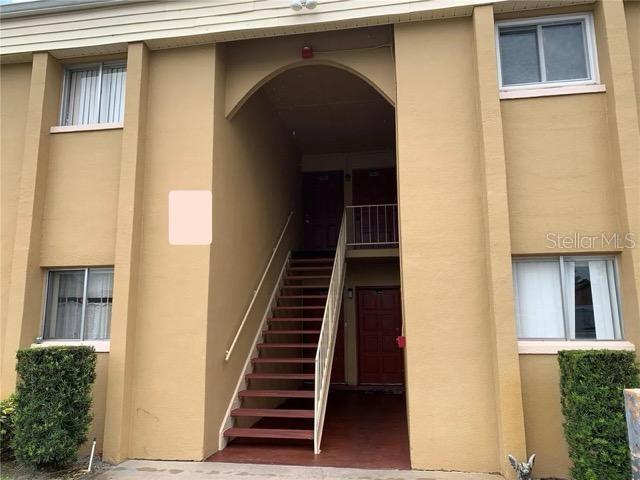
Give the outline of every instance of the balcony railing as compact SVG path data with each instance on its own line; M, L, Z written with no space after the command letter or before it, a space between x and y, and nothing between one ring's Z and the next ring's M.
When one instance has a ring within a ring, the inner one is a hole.
M398 246L398 225L397 204L382 204L374 205L346 206L346 213L347 241L347 246L358 248L378 248L387 247L392 248Z

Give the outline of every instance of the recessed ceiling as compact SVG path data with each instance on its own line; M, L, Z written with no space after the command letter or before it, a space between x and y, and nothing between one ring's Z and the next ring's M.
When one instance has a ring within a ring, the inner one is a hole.
M261 90L272 110L279 119L300 152L308 154L395 149L395 109L378 92L365 81L353 74L338 68L326 66L306 66L289 70L276 77L263 86Z

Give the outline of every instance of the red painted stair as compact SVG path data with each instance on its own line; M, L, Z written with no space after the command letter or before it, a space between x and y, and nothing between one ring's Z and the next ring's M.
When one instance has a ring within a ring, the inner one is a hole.
M289 260L277 298L267 319L267 328L263 333L263 342L256 344L258 355L251 359L252 371L245 375L246 389L239 392L240 407L231 411L231 418L250 418L257 421L250 427L233 427L223 431L226 438L244 438L298 440L313 440L313 422L314 418L313 401L315 394L313 384L315 377L312 367L318 346L317 341L327 299L327 294L334 258L328 257L298 256ZM296 408L286 407L291 398L296 400ZM279 407L273 408L274 399L283 400ZM275 426L284 428L265 428Z

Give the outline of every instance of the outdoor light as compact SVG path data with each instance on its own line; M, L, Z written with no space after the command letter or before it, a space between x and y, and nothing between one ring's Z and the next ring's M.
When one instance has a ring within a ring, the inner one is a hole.
M305 7L308 9L313 9L317 6L318 2L317 0L292 0L290 5L292 9L298 11Z

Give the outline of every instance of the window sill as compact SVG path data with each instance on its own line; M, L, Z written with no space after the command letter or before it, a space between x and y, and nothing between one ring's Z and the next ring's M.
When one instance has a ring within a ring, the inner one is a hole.
M593 84L589 85L580 85L553 87L542 87L526 89L503 90L499 92L499 98L502 100L514 99L531 98L551 96L569 95L606 92L606 86L603 84Z
M100 124L71 125L69 126L54 126L50 128L50 133L64 133L84 131L93 131L104 130L123 129L123 123L102 123Z
M35 343L30 346L33 348L37 348L55 346L92 346L97 353L108 353L110 350L110 340L83 340L85 341L77 340L44 340L40 343Z
M601 341L557 341L535 340L520 340L518 343L518 350L519 354L556 354L562 350L595 350L599 349L612 350L616 350L635 351L635 347L631 342L621 340L615 341L599 340Z

